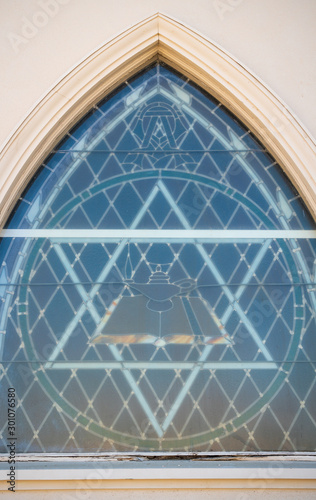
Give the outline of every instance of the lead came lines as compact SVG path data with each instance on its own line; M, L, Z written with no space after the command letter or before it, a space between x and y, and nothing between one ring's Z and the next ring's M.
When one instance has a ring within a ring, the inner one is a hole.
M123 112L111 121L87 143L88 130L75 147L87 146L86 150L72 153L74 162L63 176L42 208L38 220L34 220L40 209L40 197L37 198L27 216L32 219L34 230L28 233L16 229L14 233L2 233L3 237L20 237L27 238L23 246L23 251L19 258L21 267L33 237L46 237L50 238L57 255L77 288L84 303L80 307L76 315L69 324L61 339L56 346L52 356L46 364L47 368L57 369L68 368L103 368L107 366L102 362L66 362L57 360L58 355L66 344L84 313L88 310L97 325L102 321L93 303L100 286L118 260L127 243L156 243L165 242L194 244L212 274L221 287L229 302L221 317L222 323L226 324L234 310L244 323L246 315L236 302L242 297L247 285L266 253L273 239L288 238L296 264L301 269L315 309L316 300L303 254L295 238L315 238L315 232L297 231L290 230L288 221L282 211L289 215L290 209L285 198L280 209L273 195L262 184L261 180L247 162L244 153L249 151L234 131L228 128L229 135L237 153L236 158L256 185L280 221L283 230L248 232L247 239L240 237L247 232L229 230L204 233L192 229L165 185L160 180L155 187L159 189L150 195L154 199L158 191L164 192L165 198L169 198L172 208L185 228L184 232L172 231L173 237L166 230L148 231L136 230L137 224L119 232L98 230L80 230L80 234L68 230L44 229L37 229L52 201L58 194L59 190L80 163L99 142L123 120L127 128L131 131L127 118L131 113L159 92L185 112L217 138L227 151L232 143L203 116L189 106L191 97L190 93L177 85L170 83L172 92L158 85L148 93L143 93L144 86L138 88L126 98ZM262 243L261 247L251 262L250 266L236 292L232 293L223 279L222 275L202 245L206 242L228 244L235 242ZM89 295L78 278L60 245L69 242L69 236L72 243L82 242L85 237L88 243L117 243L116 250L101 272ZM203 350L198 362L190 365L194 370L185 382L161 428L158 423L155 428L157 435L161 437L163 431L167 430L195 379L201 369L229 369L229 363L213 363L206 360L213 346L207 346ZM277 365L252 325L248 323L247 328L258 347L264 354L266 361L247 363L240 362L240 365L249 369L257 368L276 369ZM116 346L111 346L117 350L111 368L124 369L124 375L136 366L140 368L140 362L133 360L125 361ZM143 364L144 369L163 369L167 365L156 361ZM10 300L7 294L4 310L8 309ZM17 281L18 274L11 276L11 283ZM133 391L133 382L138 389L138 382L128 381ZM188 363L182 363L180 369L188 369ZM140 390L135 397L142 399ZM3 274L4 284L7 285L5 273ZM147 199L145 205L150 206Z
M205 362L213 347L211 344L204 348L198 363L193 369L177 397L170 410L161 427L159 425L137 385L128 375L129 371L120 355L113 348L116 346L109 346L116 359L121 362L120 366L123 371L153 426L160 437L166 431L173 420L190 388L194 382L201 368L201 363ZM227 320L233 306L237 311L237 313L242 315L243 320L255 341L265 356L268 361L272 362L272 357L249 321L245 322L245 315L241 308L236 306L236 299L224 284L223 279L214 264L209 258L202 245L198 243L197 247L204 260L217 280L219 284L223 285L223 288L230 301L230 305L226 312ZM166 199L185 228L190 231L190 226L181 211L175 203L169 192L162 181L158 181L145 203L133 222L133 228L137 226L143 215L154 199L159 190L163 193ZM97 325L101 323L101 318L96 311L91 300L94 296L93 288L89 296L80 285L76 285L84 301L78 312L80 319L85 310L88 309L92 315ZM59 368L66 365L54 364L52 362L69 339L76 323L72 321L64 335L55 348L45 368ZM97 281L102 282L110 271L124 247L127 243L127 239L124 239L105 267ZM58 245L55 246L56 250L74 282L79 281L67 260L66 256ZM254 272L269 245L266 243L251 268ZM252 273L248 272L244 280L245 285L251 278ZM239 298L245 288L244 284L237 292ZM277 368L276 363L267 364L266 368ZM229 369L229 366L237 368L235 364L222 364ZM95 369L100 368L100 364L95 364ZM242 363L240 368L244 369Z

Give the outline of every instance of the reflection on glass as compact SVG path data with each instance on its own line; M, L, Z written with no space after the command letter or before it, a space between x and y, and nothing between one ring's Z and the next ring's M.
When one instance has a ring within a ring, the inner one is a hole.
M17 414L21 436L19 452L211 451L309 451L316 446L315 384L316 346L315 226L301 200L271 157L244 127L219 104L181 76L163 66L155 65L129 82L104 101L69 133L38 171L8 220L0 246L0 329L3 387L15 387L20 403ZM6 452L5 439L1 451Z

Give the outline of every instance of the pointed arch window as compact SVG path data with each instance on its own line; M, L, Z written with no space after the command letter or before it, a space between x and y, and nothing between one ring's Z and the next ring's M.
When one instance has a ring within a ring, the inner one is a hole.
M312 451L316 445L315 388L316 345L315 226L301 199L274 160L250 132L217 101L167 66L156 64L131 79L91 110L68 134L45 161L21 197L2 233L0 282L2 385L15 388L19 404L16 410L19 452L73 452L164 451L169 452ZM6 450L4 431L2 453Z

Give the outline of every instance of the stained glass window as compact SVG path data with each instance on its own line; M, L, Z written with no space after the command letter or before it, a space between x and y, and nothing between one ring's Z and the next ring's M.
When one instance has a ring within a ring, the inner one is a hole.
M1 234L0 288L1 394L5 405L8 386L16 389L17 450L22 453L51 452L186 451L205 452L310 451L316 448L316 342L315 225L301 199L269 153L226 108L194 84L167 67L158 64L135 76L91 110L66 136L45 161L21 197ZM6 452L6 417L3 413L1 452Z

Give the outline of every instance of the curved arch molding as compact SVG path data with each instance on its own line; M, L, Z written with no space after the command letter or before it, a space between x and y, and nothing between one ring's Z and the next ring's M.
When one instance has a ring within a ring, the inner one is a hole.
M3 224L24 188L36 170L55 145L63 136L92 106L126 79L158 58L189 77L224 104L233 113L258 137L282 167L301 195L316 220L316 182L315 145L304 129L274 94L260 81L229 55L213 43L194 31L176 21L161 14L156 14L134 26L100 47L83 60L58 82L35 106L13 133L1 152L0 195L0 224Z

